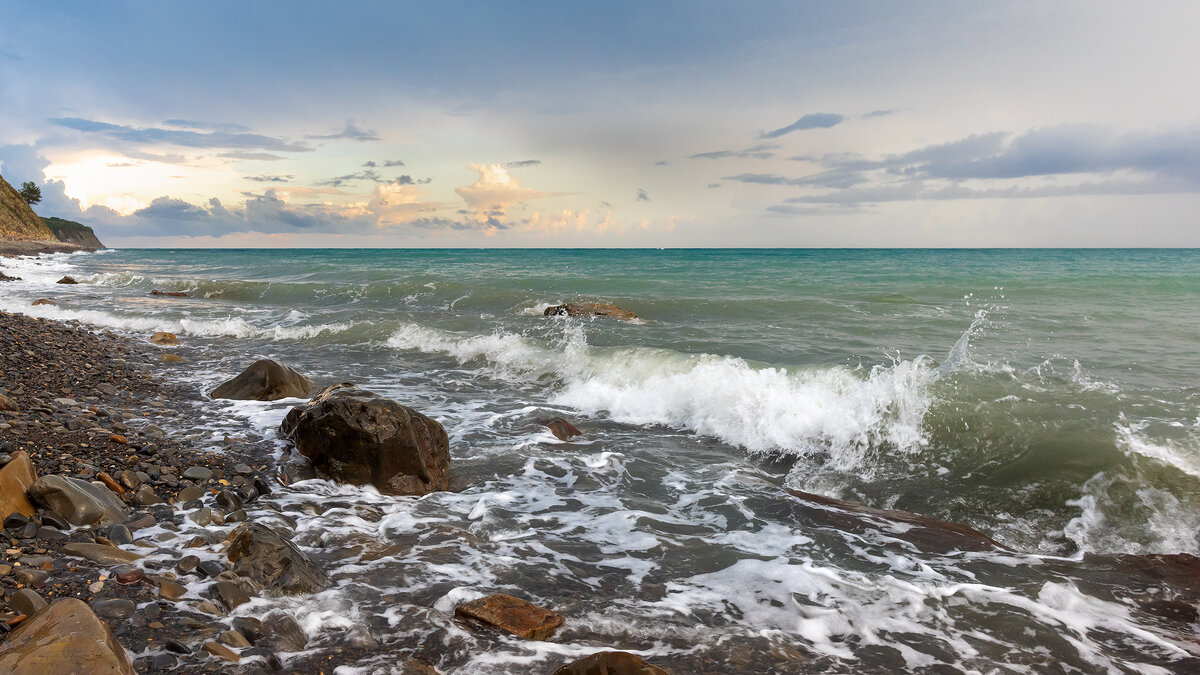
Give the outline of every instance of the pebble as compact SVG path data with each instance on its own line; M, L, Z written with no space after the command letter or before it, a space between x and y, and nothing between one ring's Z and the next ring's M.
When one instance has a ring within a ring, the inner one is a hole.
M194 555L187 555L180 559L175 568L178 573L183 574L188 574L194 571L197 567L200 561L198 557Z
M9 604L10 608L19 613L31 617L39 611L48 606L47 602L36 592L28 588L15 590L9 600Z
M98 615L105 618L116 619L123 619L132 615L136 610L136 605L133 601L123 598L116 598L114 599L103 600L92 603L92 609Z
M208 468L199 466L191 466L182 473L183 477L194 481L203 481L211 479L214 473Z

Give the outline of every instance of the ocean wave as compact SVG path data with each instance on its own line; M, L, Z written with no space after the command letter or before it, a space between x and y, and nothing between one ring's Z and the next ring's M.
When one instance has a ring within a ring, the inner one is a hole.
M21 312L35 317L59 320L77 320L98 326L129 332L152 332L165 331L179 334L206 337L262 338L277 340L297 340L308 339L320 335L341 333L352 329L358 322L341 322L328 324L259 326L239 317L200 319L189 318L171 319L161 317L120 315L98 310L82 310L49 305L22 308Z
M718 438L754 453L827 454L838 468L859 467L869 449L885 445L908 453L927 443L922 423L932 400L931 387L938 375L931 359L900 360L866 370L838 366L798 370L756 365L740 358L707 354L695 355L648 347L597 347L588 345L581 325L565 323L563 338L557 343L544 343L507 332L470 337L408 323L388 339L388 347L451 355L462 364L480 360L492 375L528 382L549 376L558 381L550 402L569 406L587 414L606 414L619 423L667 425Z

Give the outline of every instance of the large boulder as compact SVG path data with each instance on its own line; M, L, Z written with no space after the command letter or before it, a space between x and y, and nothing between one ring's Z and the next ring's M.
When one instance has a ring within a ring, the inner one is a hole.
M573 662L556 670L553 675L668 675L668 671L648 663L636 655L621 651L605 651L596 653Z
M249 522L238 527L229 537L228 558L234 565L233 570L236 574L252 579L265 589L276 593L286 595L317 592L328 586L328 578L318 565L275 529L258 523Z
M360 485L371 484L384 493L396 495L420 495L449 488L449 461L448 436L440 423L410 408L349 384L326 387L307 404L295 407L287 414L280 427L281 432L294 442L299 453L309 458L318 475L340 482Z
M456 607L454 615L461 620L474 620L526 639L537 640L547 640L564 622L564 618L551 610L539 606L522 599L506 594L496 594L470 601Z
M28 495L34 503L53 510L75 526L97 525L108 526L124 521L130 511L113 492L106 488L79 479L58 475L48 475L37 479L28 489Z
M597 303L585 302L581 303L567 303L546 308L543 312L544 316L559 316L582 317L603 316L625 321L635 320L638 318L636 314L630 311L622 309L614 305Z
M100 620L83 601L73 598L64 598L57 601L17 627L0 646L0 672L16 675L43 675L50 672L56 675L133 675L135 671L124 649L115 639L106 623Z
M27 517L33 515L35 511L34 505L29 500L26 493L29 488L37 479L35 470L27 453L21 450L14 455L10 461L0 469L0 519L15 512Z
M311 380L293 369L270 359L261 359L252 364L238 375L215 388L209 395L213 398L241 400L251 400L270 401L291 397L307 397L312 391L314 386Z

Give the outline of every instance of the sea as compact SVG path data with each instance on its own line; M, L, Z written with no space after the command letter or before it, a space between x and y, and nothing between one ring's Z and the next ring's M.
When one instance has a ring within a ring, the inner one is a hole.
M1158 554L1200 554L1200 250L279 250L124 249L4 260L5 271L27 282L0 285L4 310L57 320L80 320L142 341L158 330L178 334L186 364L164 364L164 375L208 391L259 358L276 358L324 384L352 382L437 418L450 435L452 490L399 498L318 479L281 487L267 501L295 520L293 540L329 571L335 585L313 596L256 599L236 613L291 612L311 635L310 653L329 654L340 675L398 672L402 659L417 656L446 673L545 673L595 651L619 648L681 673L1200 672L1195 604L1125 571ZM1002 545L991 551L929 551L902 537L905 525L880 516L873 527L837 527L837 520L815 518L788 489L969 525ZM457 623L452 610L463 601L501 591L562 613L567 623L550 641L529 641ZM275 428L298 398L271 402L206 401L188 421L221 452L223 436L249 425L287 451ZM639 315L636 321L542 315L548 306L577 301L612 303ZM575 422L583 436L562 442L536 421L558 415ZM187 293L187 298L151 296L151 290ZM55 284L65 274L80 285Z

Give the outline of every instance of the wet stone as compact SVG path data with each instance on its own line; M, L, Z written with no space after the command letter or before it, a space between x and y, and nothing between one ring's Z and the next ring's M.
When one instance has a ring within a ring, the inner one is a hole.
M236 584L230 581L221 581L214 585L213 595L227 610L231 610L250 601L250 596L240 587Z
M210 560L200 562L197 566L197 570L206 577L214 578L220 574L225 568L221 563Z
M236 617L233 621L233 629L237 631L245 637L250 643L255 644L264 636L264 629L263 622L257 618L249 617Z
M188 502L199 499L205 494L201 489L194 486L188 486L180 490L176 498L180 502Z
M294 652L303 650L308 645L308 638L303 629L292 616L280 611L269 613L262 621L264 632L264 638L262 642L276 651L285 652Z
M9 600L9 605L11 609L21 614L31 617L49 605L37 592L27 588L15 590Z
M164 578L157 581L160 596L169 600L176 601L183 597L187 592L187 588L178 583Z
M108 530L108 538L114 543L120 545L131 544L133 541L133 537L128 527L122 524L118 524L111 526Z
M195 571L200 561L198 557L194 555L188 555L180 559L176 566L176 571L181 574L188 574Z
M202 644L202 649L211 655L229 662L236 662L240 661L240 657L226 646L214 641L210 641Z
M31 521L22 514L15 512L6 517L3 523L3 526L6 530L15 531L21 530Z
M130 585L138 583L144 576L143 570L136 568L127 568L116 572L115 577L118 583L122 585Z
M186 479L194 481L205 481L211 479L214 473L208 468L199 466L192 466L185 470L182 475Z
M230 512L242 508L242 500L236 495L228 490L222 490L217 495L215 499L217 505L226 512Z
M192 650L185 644L176 640L172 639L166 641L164 644L164 648L168 651L178 654L182 654L186 655L192 653Z
M252 646L246 637L236 630L228 630L221 633L218 639L223 643L231 647L242 649Z
M133 601L122 598L109 599L97 601L91 604L93 611L99 616L110 619L124 619L132 615L136 610L136 605Z

